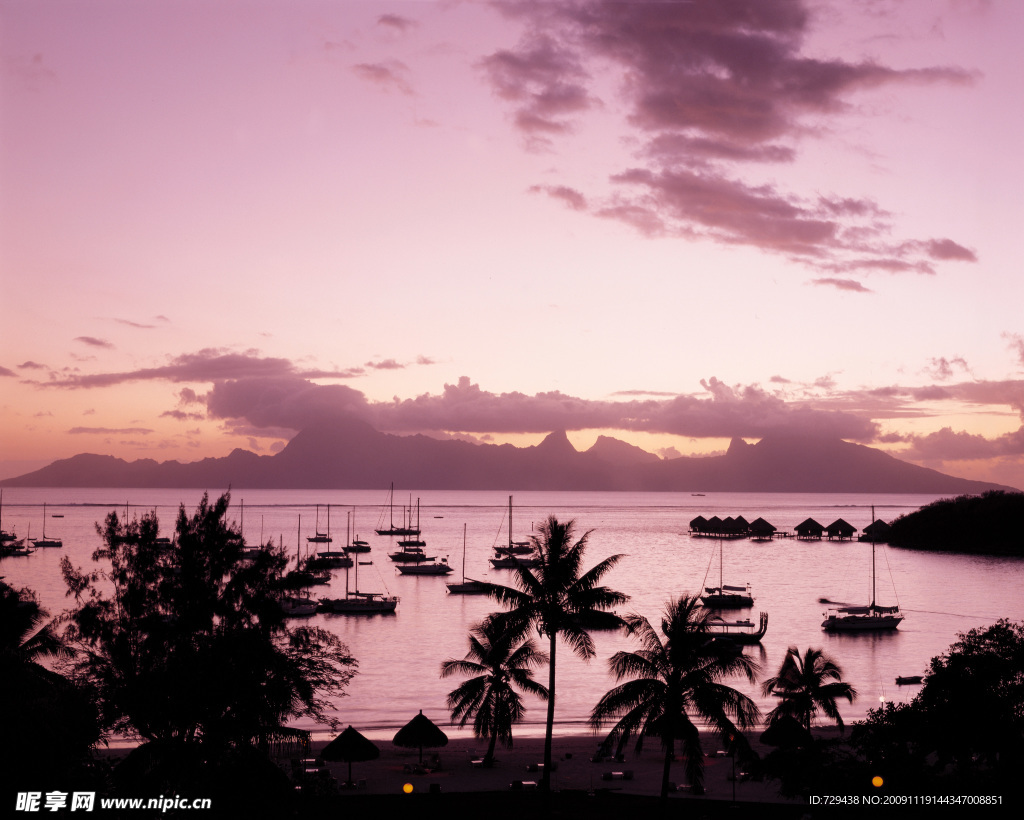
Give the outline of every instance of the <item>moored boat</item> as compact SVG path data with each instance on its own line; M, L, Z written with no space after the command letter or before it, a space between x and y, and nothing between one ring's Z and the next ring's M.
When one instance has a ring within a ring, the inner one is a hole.
M728 638L734 642L743 645L750 645L760 643L767 630L768 616L766 612L761 612L756 626L749 618L735 621L727 621L719 617L709 619L707 623L709 633L716 637Z

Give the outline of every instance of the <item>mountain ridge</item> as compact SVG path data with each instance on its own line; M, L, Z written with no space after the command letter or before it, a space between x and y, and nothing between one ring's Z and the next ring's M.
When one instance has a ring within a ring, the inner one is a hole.
M186 462L141 459L130 462L111 456L85 453L56 461L42 469L1 481L0 486L107 487L219 487L285 489L361 489L398 484L425 489L486 489L717 492L851 492L956 494L1015 489L998 484L955 477L903 461L873 448L832 438L786 434L767 436L754 445L734 438L724 456L661 458L620 440L602 435L590 449L577 452L563 430L555 431L535 446L523 447L437 439L422 435L400 436L380 432L364 422L352 419L310 426L297 433L279 453L269 457L238 448L225 457Z

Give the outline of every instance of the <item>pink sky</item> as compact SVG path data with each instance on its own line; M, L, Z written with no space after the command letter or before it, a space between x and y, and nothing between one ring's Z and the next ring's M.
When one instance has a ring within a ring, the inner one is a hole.
M734 435L753 440L780 428L827 431L951 473L1024 487L1024 287L1018 271L1024 180L1021 157L1024 5L1009 0L592 2L147 2L0 0L0 478L82 452L190 461L243 447L270 454L308 421L349 409L385 429L531 444L552 429L567 429L579 448L608 433L664 454L718 452Z

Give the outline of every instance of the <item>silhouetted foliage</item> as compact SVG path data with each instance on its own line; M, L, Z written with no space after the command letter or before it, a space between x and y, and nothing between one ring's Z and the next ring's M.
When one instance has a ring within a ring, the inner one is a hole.
M233 750L257 747L270 738L288 734L287 719L303 716L325 723L329 697L340 695L354 672L355 662L337 637L318 628L289 628L279 605L279 581L287 559L269 544L251 561L240 561L243 539L236 528L225 521L230 496L226 493L211 505L206 494L191 517L180 506L173 545L156 541L159 525L155 513L124 523L113 511L97 529L105 542L93 560L109 558L111 569L87 574L73 568L67 557L61 562L66 582L79 607L71 613L67 639L82 652L75 669L94 687L104 727L153 742L175 760L222 760ZM188 773L190 766L172 766L173 771Z
M31 591L14 589L0 580L0 735L5 739L0 745L0 769L4 779L20 788L57 787L66 788L73 784L95 785L89 752L101 739L97 712L88 693L43 664L70 658L71 653Z
M856 749L876 767L892 788L909 794L921 789L937 793L954 793L968 787L978 794L991 787L1003 793L1021 793L1019 773L1024 760L1024 624L1003 619L988 627L963 632L946 653L933 658L922 689L910 704L886 706L869 712L867 720L855 726L850 738Z
M842 731L844 725L836 702L842 697L852 703L857 693L853 686L841 680L842 670L831 657L820 649L808 648L802 656L796 646L790 646L776 676L765 680L762 687L765 695L775 695L781 698L779 705L768 713L769 726L784 718L794 719L809 732L813 719L819 710L836 723Z
M901 516L892 523L889 543L896 546L920 549L945 550L976 554L1000 554L1024 556L1024 538L1021 533L1024 526L1024 494L1001 491L989 491L979 496L960 496L956 498L938 500L912 513Z
M701 608L698 597L685 596L667 603L660 626L664 641L646 618L633 613L625 618L628 633L640 641L641 648L634 652L618 652L610 660L610 667L619 681L629 679L604 695L592 711L590 722L596 729L615 721L612 734L617 737L621 746L635 736L637 752L641 751L644 738L649 735L659 738L665 756L661 792L663 799L668 794L670 770L676 740L681 740L689 783L702 791L704 762L700 733L694 719L705 721L727 740L733 751L744 748L747 742L739 730L752 726L759 717L759 709L749 697L721 682L726 676L741 675L752 681L759 670L755 662L722 642L713 640L707 625L712 612Z
M539 536L530 536L540 562L535 571L521 565L514 569L518 589L494 585L489 588L489 594L510 610L494 616L500 628L522 636L532 627L549 639L549 681L542 788L547 791L550 785L551 755L555 702L556 641L560 636L579 657L589 660L596 652L588 630L619 627L623 621L607 610L628 600L627 595L598 584L622 557L615 555L582 572L582 562L590 530L573 543L575 521L560 522L552 515L541 526Z
M533 669L548 661L548 655L538 651L532 640L524 640L497 625L492 617L471 628L468 653L463 660L450 659L442 663L441 676L448 677L458 674L473 675L448 695L448 705L452 712L452 721L463 728L472 718L474 736L490 740L483 765L489 765L493 762L496 743L499 739L505 747L512 747L512 727L521 720L525 712L518 689L547 699L547 689L533 679Z

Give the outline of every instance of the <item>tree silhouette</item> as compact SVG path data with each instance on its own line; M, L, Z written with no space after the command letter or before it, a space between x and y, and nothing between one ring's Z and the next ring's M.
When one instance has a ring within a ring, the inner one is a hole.
M96 711L87 693L66 678L44 665L66 661L72 654L32 592L27 589L16 590L0 580L0 716L6 742L0 744L0 769L8 780L21 788L32 787L67 788L73 777L79 782L89 764L88 752L101 738Z
M159 524L155 512L129 522L120 520L113 511L97 529L105 542L93 560L109 558L111 569L87 574L73 568L67 557L61 562L65 580L79 607L70 615L69 639L83 652L76 669L95 687L103 723L109 729L159 743L161 748L189 748L188 756L215 756L229 749L251 749L290 732L285 721L300 716L327 723L329 697L340 694L354 672L354 660L336 636L316 628L289 628L278 603L280 578L287 559L269 544L251 563L239 560L244 543L239 530L225 521L230 498L226 493L211 505L206 493L193 516L180 506L173 545L157 542Z
M530 535L540 563L534 570L521 565L514 569L517 589L495 585L489 586L488 593L509 609L494 616L499 628L521 636L532 627L549 639L549 678L542 789L550 789L555 701L556 643L560 636L579 657L588 660L595 655L594 644L588 630L621 626L622 620L607 610L628 600L627 595L598 584L622 557L615 554L582 573L582 562L590 530L573 543L575 521L560 522L552 515L541 526L539 536Z
M620 739L620 746L635 735L637 752L641 750L645 736L659 738L664 755L661 797L667 797L671 763L674 758L675 741L680 739L686 758L686 774L692 786L702 789L704 762L700 737L694 718L704 720L733 744L742 744L740 730L752 726L759 716L759 710L750 698L721 682L726 676L741 675L752 681L759 670L756 663L723 642L712 640L707 624L710 613L702 609L696 596L670 600L664 610L659 634L646 618L633 613L625 618L628 632L640 642L640 649L633 652L618 651L610 660L610 667L618 680L630 679L605 694L592 711L590 722L596 729L615 721L612 733Z
M465 681L448 695L448 705L452 712L452 721L463 727L472 719L475 737L490 740L484 759L484 766L492 765L497 740L507 747L512 747L512 726L521 720L525 711L518 689L547 699L547 689L533 679L533 669L548 661L547 654L538 651L532 640L522 640L510 632L500 628L492 617L472 628L469 637L469 651L463 660L450 659L442 663L441 676L448 677L459 674L475 676Z
M814 716L820 711L835 722L842 732L844 725L836 702L842 697L852 703L858 693L852 685L841 680L842 671L832 658L820 649L808 648L801 657L796 646L790 646L776 676L763 681L764 695L778 695L781 699L779 705L767 714L769 726L784 717L793 718L809 732Z

